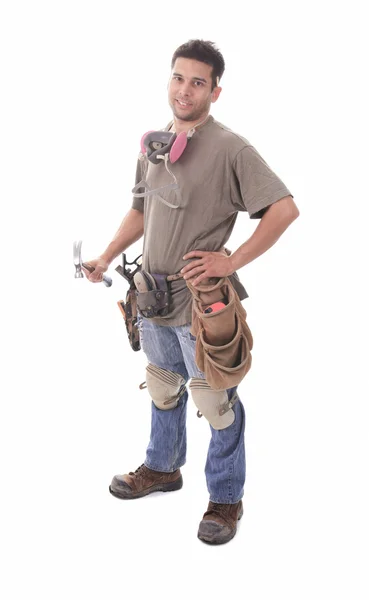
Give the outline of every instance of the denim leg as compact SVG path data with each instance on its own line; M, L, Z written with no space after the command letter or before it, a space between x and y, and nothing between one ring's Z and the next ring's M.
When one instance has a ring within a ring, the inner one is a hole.
M216 430L210 426L212 437L210 442L205 470L207 485L211 501L218 503L237 503L243 496L246 468L244 435L245 427L245 410L239 399L233 407L235 419L232 425L222 430ZM180 342L186 367L190 377L204 378L204 374L197 367L195 361L195 349L196 339L191 334L189 325L175 328ZM237 388L232 388L226 391L230 400Z
M166 410L159 410L152 401L151 406L151 431L149 444L146 453L145 465L151 469L164 472L172 472L185 464L186 460L186 413L188 394L186 390L179 400L178 404L174 409ZM145 318L140 323L140 336L142 348L149 362L163 369L179 373L187 383L189 377L184 363L181 349L174 328L156 325Z
M233 407L235 418L234 422L226 428L221 430L216 430L210 426L212 436L209 447L205 470L207 485L210 496L210 500L216 503L232 504L236 503L243 497L246 472L245 447L244 437L245 425L245 410L240 400L237 400ZM229 400L237 388L232 388L227 391Z
M195 359L196 338L190 333L190 325L186 324L188 325L179 326L175 328L177 336L181 349L183 358L189 377L193 378L204 378L204 374L200 371L196 364Z
M236 503L243 497L246 469L244 436L245 426L245 410L239 399L233 407L235 419L231 426L221 430L216 430L210 426L211 436L205 470L206 479L211 501L218 503ZM180 373L187 383L189 377L204 378L203 374L197 367L195 361L195 340L191 334L189 325L174 327L157 326L146 319L142 319L140 335L142 348L150 362L164 369ZM157 409L152 402L152 421L151 434L145 462L146 466L159 471L172 472L186 463L186 411L188 395L186 390L175 409L165 411ZM230 399L237 388L232 388L226 391Z

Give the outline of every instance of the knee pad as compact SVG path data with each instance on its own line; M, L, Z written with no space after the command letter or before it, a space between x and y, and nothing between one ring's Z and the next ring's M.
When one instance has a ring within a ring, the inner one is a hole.
M214 429L219 430L224 429L229 426L234 422L235 416L234 411L231 409L238 398L236 391L230 401L226 390L215 390L210 387L206 380L198 378L192 378L189 386L191 390L193 400L200 413L206 418Z
M186 389L184 379L180 374L160 368L150 363L146 369L146 380L147 388L153 402L158 409L163 410L169 410L176 407L180 398Z

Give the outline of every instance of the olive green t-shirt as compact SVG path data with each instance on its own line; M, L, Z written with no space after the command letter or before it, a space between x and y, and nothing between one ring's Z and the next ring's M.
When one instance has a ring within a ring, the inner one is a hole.
M267 207L291 193L249 142L209 116L208 120L196 130L179 159L173 164L167 163L180 187L176 190L167 188L155 194L134 199L131 207L144 213L143 269L151 273L176 274L190 261L184 261L183 256L191 250L218 251L224 247L231 234L239 211L248 211L250 218L261 218ZM153 318L153 322L161 325L176 326L191 322L191 311L192 297L184 280L180 279L171 283L171 301L169 314L165 317ZM136 184L145 179L151 190L164 187L174 181L161 160L159 165L152 164L146 157L137 164ZM159 193L161 198L179 208L171 208L159 199ZM169 130L172 122L164 129ZM147 191L141 187L138 192Z

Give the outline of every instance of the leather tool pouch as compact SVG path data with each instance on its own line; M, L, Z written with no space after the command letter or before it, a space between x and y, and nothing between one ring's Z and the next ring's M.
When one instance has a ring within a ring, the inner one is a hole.
M151 318L159 316L166 316L169 312L170 294L166 275L158 274L146 274L146 272L141 270L141 273L144 277L148 275L147 280L147 287L152 288L141 292L137 291L137 303L140 313L146 318Z
M118 301L118 305L123 315L129 340L131 346L134 351L138 351L141 349L139 332L137 320L137 303L136 292L133 281L132 281L126 295L126 301Z
M224 390L238 385L246 375L251 366L251 352L253 345L253 340L251 332L246 322L246 313L235 290L227 277L223 278L211 278L194 287L188 280L187 284L193 296L192 321L191 333L197 338L195 359L198 367L204 374L207 382L214 390ZM210 313L203 313L206 307L221 300L227 305L220 310Z

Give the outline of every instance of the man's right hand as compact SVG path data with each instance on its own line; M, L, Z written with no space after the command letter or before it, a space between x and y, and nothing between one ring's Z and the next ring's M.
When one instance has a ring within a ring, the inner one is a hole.
M83 261L88 265L95 269L91 273L82 266L83 271L90 282L96 283L101 282L103 278L103 273L107 271L109 264L107 261L100 257L89 261Z

